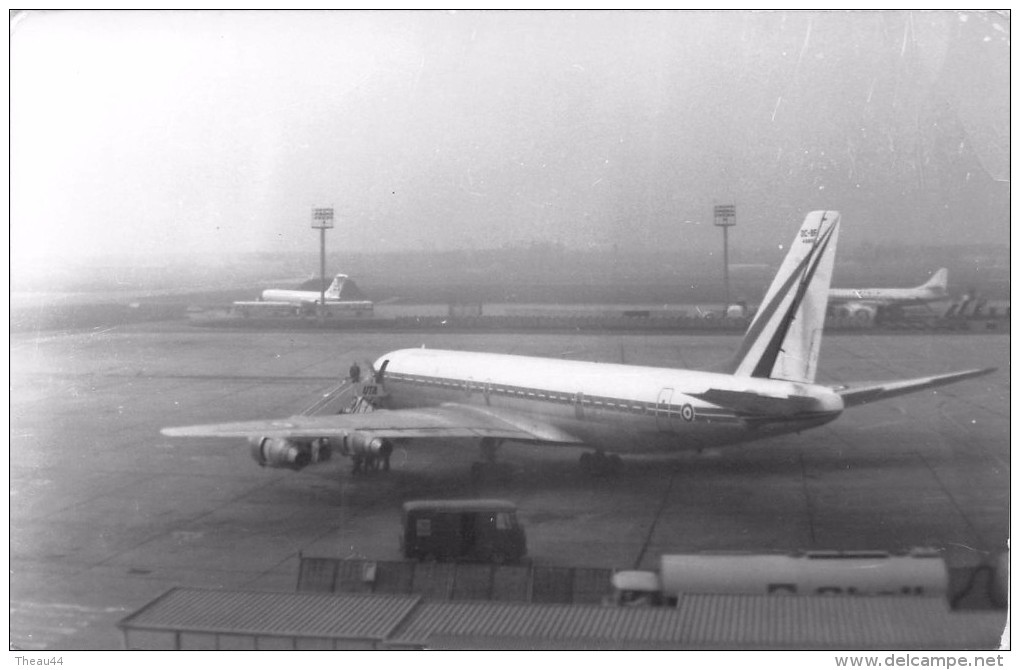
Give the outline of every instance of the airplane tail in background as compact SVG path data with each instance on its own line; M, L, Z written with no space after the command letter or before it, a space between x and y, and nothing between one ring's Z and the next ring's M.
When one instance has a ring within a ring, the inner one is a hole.
M934 289L938 290L942 293L946 293L948 280L948 272L946 268L941 268L926 282L919 287L921 289Z
M344 283L348 276L339 274L334 277L333 281L325 292L325 300L339 300L341 297L341 293Z
M731 367L732 373L738 376L769 378L812 383L815 377L838 235L839 213L835 211L816 211L808 214L776 276L768 290L743 340Z
M365 294L357 285L355 281L345 274L336 274L330 286L325 291L325 296L328 301L355 302L362 302L369 303L371 302Z

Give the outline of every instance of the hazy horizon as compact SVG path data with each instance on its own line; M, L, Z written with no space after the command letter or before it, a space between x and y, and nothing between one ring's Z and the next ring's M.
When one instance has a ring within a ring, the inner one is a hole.
M333 205L338 218L327 244L351 252L498 248L506 245L561 244L568 248L670 249L716 254L721 238L711 221L713 204L737 204L737 243L755 248L786 243L808 210L839 209L845 218L840 243L1009 244L1009 19L990 12L854 11L850 12L337 11L323 12L111 11L24 12L11 19L11 271L55 259L113 256L144 259L217 252L315 252L319 240L310 227L310 208Z

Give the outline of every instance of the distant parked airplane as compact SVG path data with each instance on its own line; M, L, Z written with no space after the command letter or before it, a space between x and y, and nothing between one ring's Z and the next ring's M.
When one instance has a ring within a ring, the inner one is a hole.
M234 301L234 307L244 315L256 313L284 310L305 313L314 314L322 297L318 291L274 289L265 289L259 301ZM337 274L325 292L325 304L329 313L364 315L372 313L374 308L372 301L361 299L352 299L343 294L353 292L361 296L353 282L346 274Z
M296 470L337 461L339 454L353 458L356 472L361 463L380 456L387 460L395 442L479 437L482 454L491 464L502 441L594 448L580 457L587 470L613 470L621 464L620 457L606 453L673 452L739 443L805 430L831 422L849 407L987 374L993 369L977 369L899 381L830 386L814 383L840 220L836 211L815 211L806 218L726 373L481 353L407 348L380 356L362 390L362 398L378 409L363 413L311 416L163 429L164 436L248 437L254 459L263 466Z
M829 303L838 315L851 317L864 321L872 321L882 308L897 308L909 305L917 305L946 299L948 295L947 288L947 280L948 272L946 268L940 268L925 284L912 288L830 289L828 295Z

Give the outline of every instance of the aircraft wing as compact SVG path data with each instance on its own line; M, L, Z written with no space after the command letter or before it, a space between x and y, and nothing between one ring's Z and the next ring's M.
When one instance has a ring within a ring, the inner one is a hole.
M431 408L390 410L379 410L363 413L292 417L278 420L263 420L169 428L165 428L160 432L166 436L183 437L227 437L242 438L263 437L308 440L324 437L342 437L351 433L358 433L374 438L493 438L519 441L564 444L581 444L578 438L555 427L522 414L489 408L463 405L451 403Z
M997 368L984 368L906 380L883 382L863 382L830 387L843 398L845 407L850 407L952 383L988 374L994 372Z

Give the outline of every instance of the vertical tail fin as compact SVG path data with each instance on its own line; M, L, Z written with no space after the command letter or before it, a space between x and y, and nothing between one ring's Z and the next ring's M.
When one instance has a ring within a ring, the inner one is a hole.
M339 300L340 298L344 282L348 277L345 275L339 274L335 276L333 281L325 292L325 298L329 300Z
M926 289L936 289L943 293L945 292L947 288L948 272L946 268L940 268L930 279L919 287L917 288Z
M808 214L776 276L769 288L743 340L731 367L733 374L740 376L772 378L811 383L815 376L838 235L839 213L835 211L816 211Z

